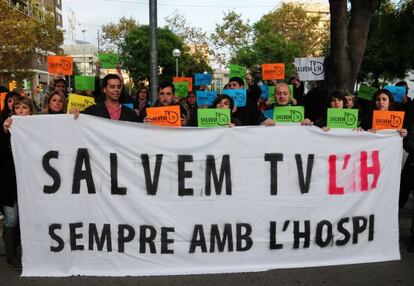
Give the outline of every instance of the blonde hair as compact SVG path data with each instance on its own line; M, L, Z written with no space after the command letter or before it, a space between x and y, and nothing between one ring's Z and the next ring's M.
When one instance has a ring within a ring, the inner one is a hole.
M44 105L43 112L44 114L48 114L49 112L49 104L53 96L57 95L61 97L63 104L63 113L65 112L66 108L66 98L64 94L60 91L53 91L53 92L46 96L44 101Z

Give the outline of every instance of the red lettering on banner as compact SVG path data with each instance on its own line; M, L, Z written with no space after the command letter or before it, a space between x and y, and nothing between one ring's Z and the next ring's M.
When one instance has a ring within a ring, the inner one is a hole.
M338 187L336 183L337 181L337 175L336 166L337 156L335 155L330 155L329 158L329 194L334 195L340 195L344 194L344 188L342 187Z
M369 189L368 184L368 175L373 175L373 180L370 189L372 189L376 188L379 176L380 176L380 168L379 155L379 151L373 151L372 154L372 166L368 167L368 153L364 151L362 153L361 151L360 164L361 188L362 191L366 191Z
M345 180L351 184L347 184L349 191L360 191L364 192L377 187L378 180L380 175L380 170L381 170L379 158L379 151L376 150L371 152L371 163L368 167L368 151L362 151L359 158L355 164L350 164L351 160L351 154L345 154L343 158L342 166L342 170L344 170L351 166L352 170L350 170L349 177ZM329 191L328 191L330 195L341 195L345 194L345 187L337 185L338 178L338 174L342 174L337 171L337 167L338 155L330 155L329 158ZM369 187L369 182L368 177L373 176L371 185ZM358 184L360 181L360 185L361 186L357 187L357 180L359 179ZM355 178L359 176L359 178Z

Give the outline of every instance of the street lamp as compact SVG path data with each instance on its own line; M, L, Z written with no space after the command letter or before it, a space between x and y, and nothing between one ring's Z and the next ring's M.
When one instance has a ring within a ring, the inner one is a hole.
M181 51L179 49L175 49L172 51L172 55L175 57L176 61L176 77L178 77L178 59L181 55Z
M83 53L84 51L83 59L84 69L84 73L86 76L86 47L84 46ZM89 31L87 29L83 29L81 32L83 33L83 44L85 45L86 42L85 41L85 32Z

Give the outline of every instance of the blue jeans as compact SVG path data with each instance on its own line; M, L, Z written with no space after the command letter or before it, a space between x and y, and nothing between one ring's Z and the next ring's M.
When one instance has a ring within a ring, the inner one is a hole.
M13 207L7 206L6 205L3 207L5 219L4 217L4 227L16 227L18 224L19 220L18 213L18 209L17 202L15 202Z

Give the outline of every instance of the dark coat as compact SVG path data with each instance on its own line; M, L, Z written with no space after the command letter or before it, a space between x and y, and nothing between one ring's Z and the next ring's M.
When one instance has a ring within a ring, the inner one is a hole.
M10 142L10 134L5 134L2 127L0 131L0 143L1 141L0 150L0 205L13 206L17 199L17 191L15 169L14 164ZM4 119L1 123L1 126L3 126Z
M110 119L110 116L108 111L104 102L100 102L96 104L85 109L82 113L99 117ZM123 106L122 107L121 113L119 121L120 120L121 121L141 122L140 120L134 111L127 107Z

